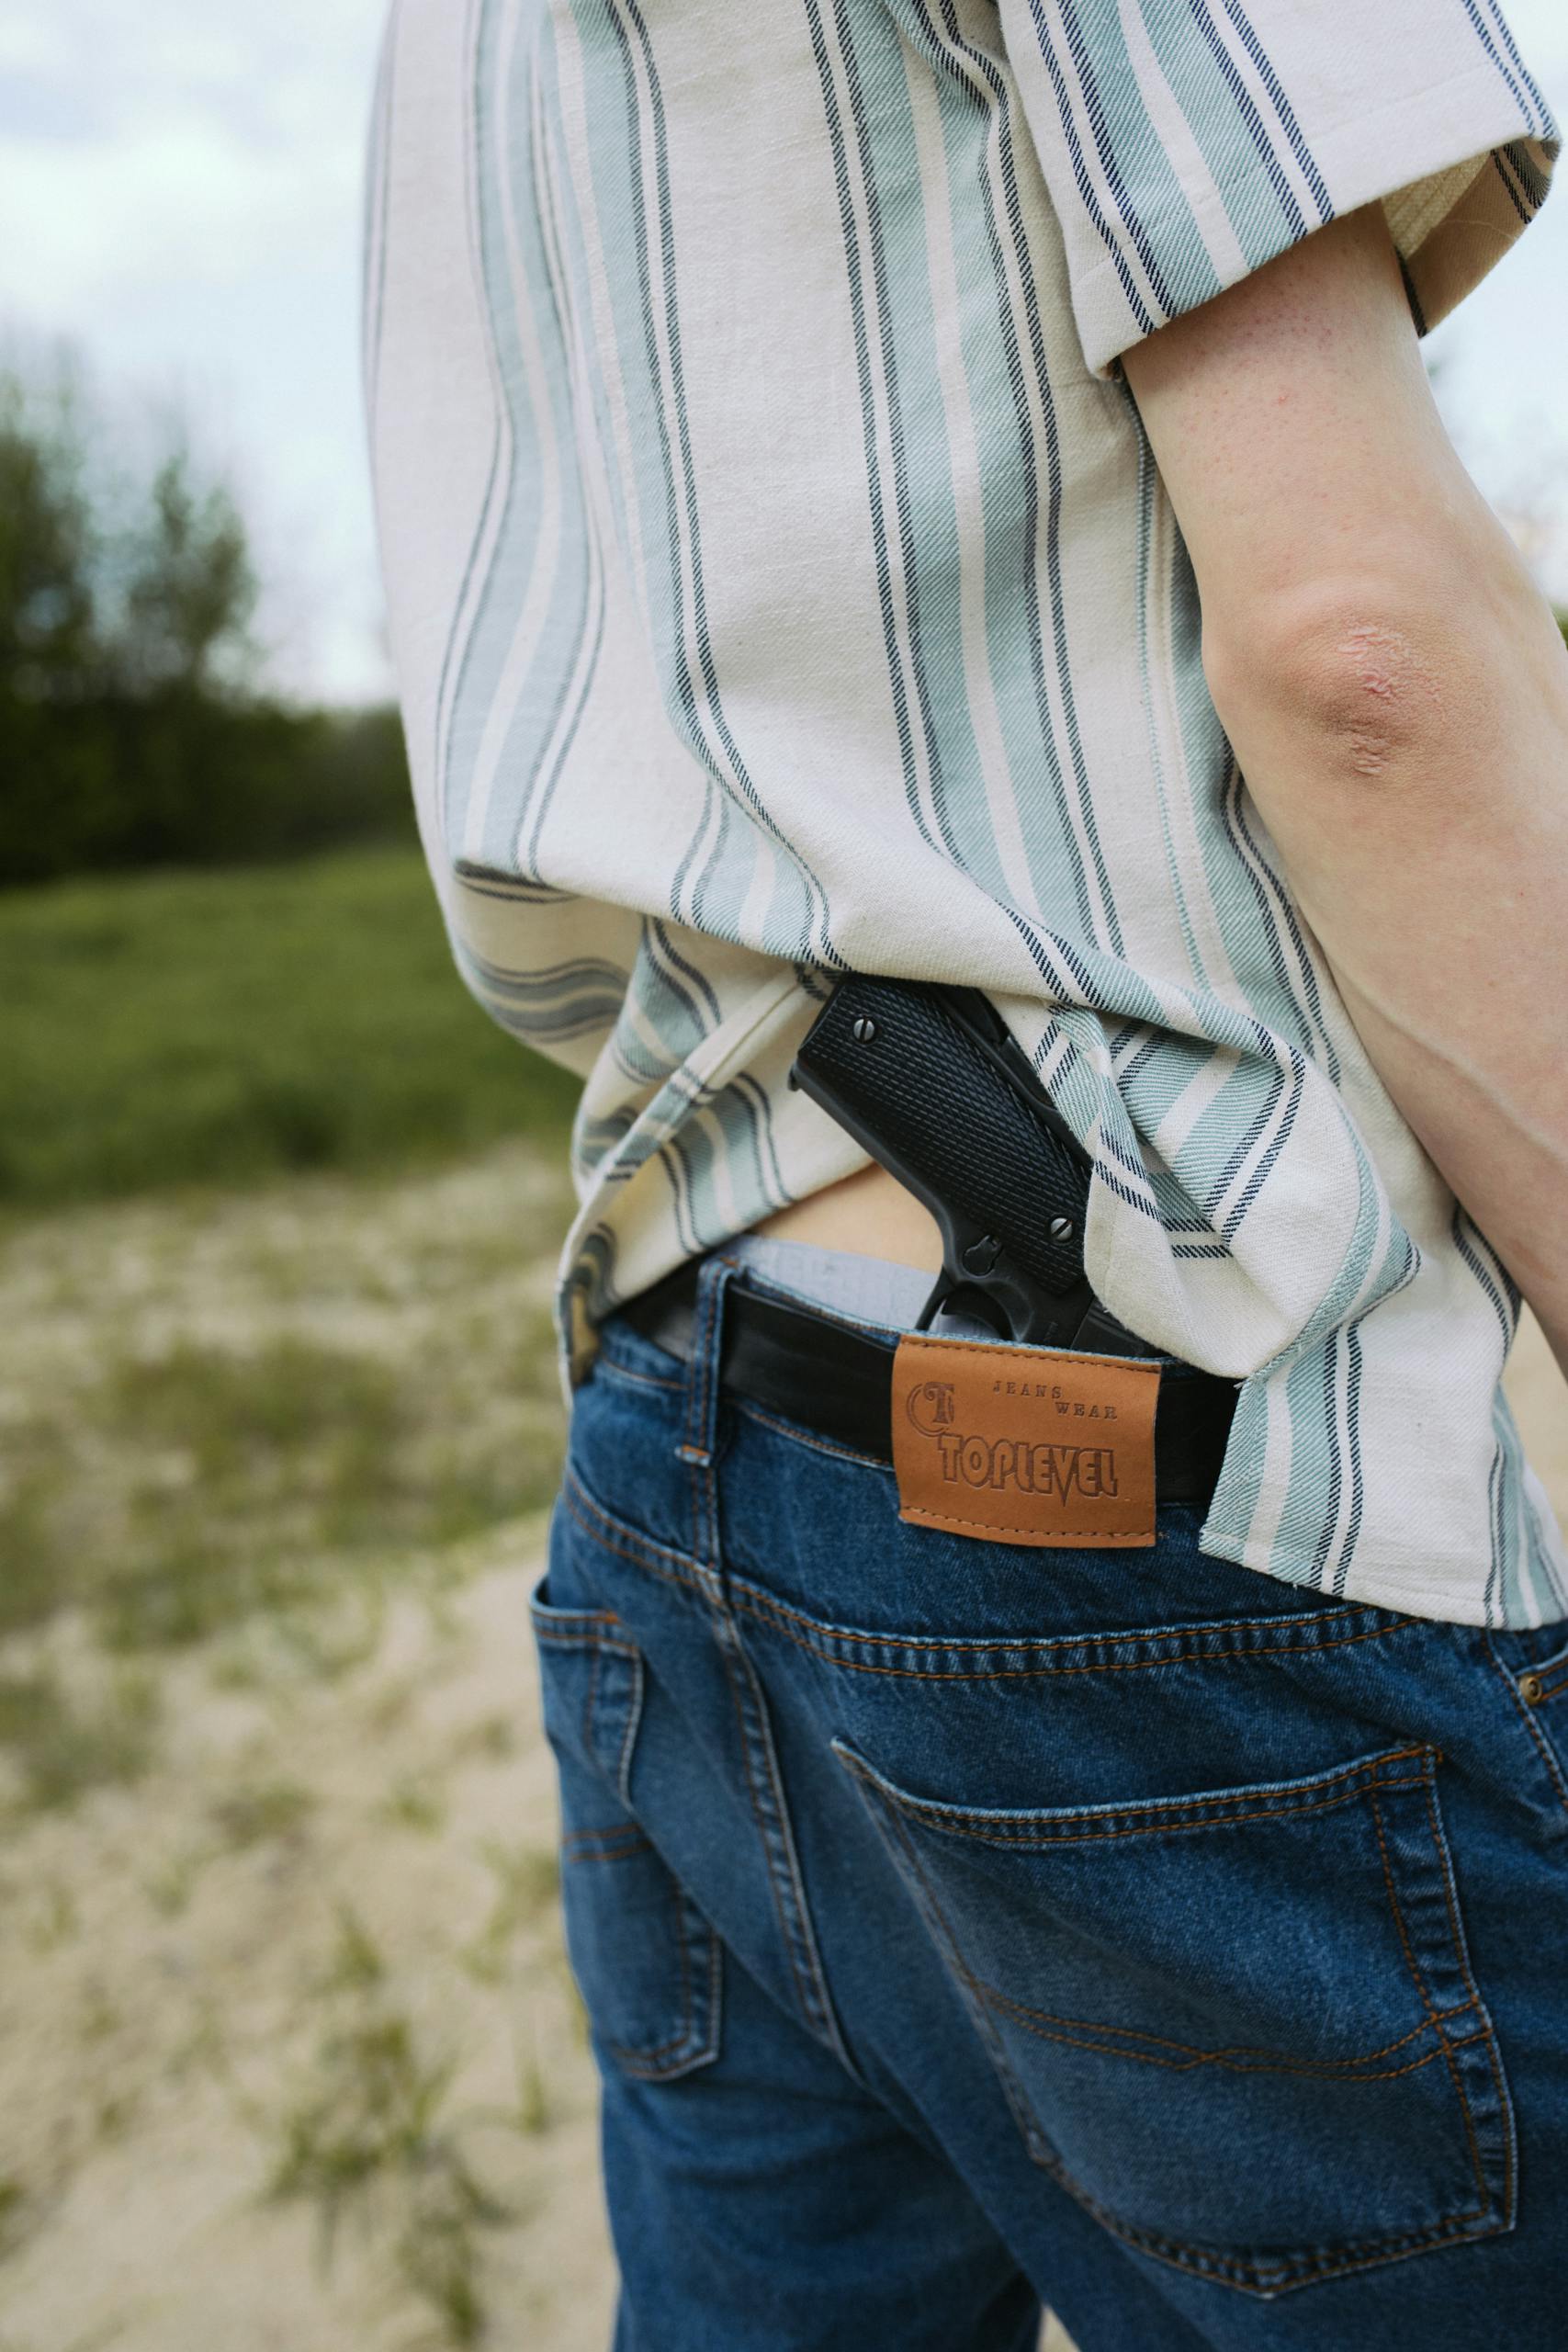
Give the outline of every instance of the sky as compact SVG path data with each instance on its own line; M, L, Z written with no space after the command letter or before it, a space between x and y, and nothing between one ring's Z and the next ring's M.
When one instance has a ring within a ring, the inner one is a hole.
M14 0L0 23L0 335L75 344L109 403L186 413L202 449L232 477L252 524L265 589L260 626L276 683L298 695L354 704L384 696L391 688L381 623L359 401L357 324L362 163L371 79L386 0ZM1503 264L1428 340L1440 407L1471 472L1519 537L1550 594L1568 605L1568 158L1542 215ZM1508 20L1561 120L1568 125L1568 11L1560 0L1505 0Z

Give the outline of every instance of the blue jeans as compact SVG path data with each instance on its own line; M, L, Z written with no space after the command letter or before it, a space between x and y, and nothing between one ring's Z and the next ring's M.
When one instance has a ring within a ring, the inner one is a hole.
M1154 1549L1043 1552L901 1523L891 1471L719 1391L716 1367L728 1286L757 1278L720 1252L705 1258L690 1364L612 1318L573 1407L569 1457L535 1611L548 1729L561 1776L566 1930L602 2075L604 2172L622 2281L618 2352L1027 2352L1048 2302L1085 2352L1186 2352L1199 2346L1547 2352L1568 2336L1568 1626L1503 1634L1334 1601L1201 1554L1197 1510L1163 1506Z

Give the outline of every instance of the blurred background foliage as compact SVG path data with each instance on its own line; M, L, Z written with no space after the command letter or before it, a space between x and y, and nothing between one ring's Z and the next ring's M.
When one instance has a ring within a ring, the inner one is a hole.
M41 1206L186 1182L232 1184L300 1169L396 1170L530 1131L560 1142L576 1083L480 1019L456 976L419 847L396 710L300 708L267 690L265 651L253 633L258 587L245 517L177 413L147 422L115 410L68 355L0 372L0 1055L6 1072L6 1117L0 1134L0 1204Z
M342 714L285 707L257 684L265 670L252 631L258 586L244 519L228 485L206 464L180 418L166 416L140 465L107 458L143 441L94 391L68 356L27 373L16 364L0 374L0 761L7 784L0 803L0 887L86 871L236 863L290 856L354 839L413 840L406 771L396 715L385 709Z

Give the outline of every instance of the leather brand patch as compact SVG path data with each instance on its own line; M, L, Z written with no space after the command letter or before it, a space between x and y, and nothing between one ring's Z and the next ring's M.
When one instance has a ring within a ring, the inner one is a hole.
M892 1445L902 1520L987 1540L1046 1546L1146 1546L1156 1542L1155 1422L1160 1371L1158 1363L907 1332L897 1341L892 1374Z

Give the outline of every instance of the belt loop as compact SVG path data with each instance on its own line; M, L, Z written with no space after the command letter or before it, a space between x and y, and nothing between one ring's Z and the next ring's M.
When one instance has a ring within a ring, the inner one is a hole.
M690 1353L687 1363L682 1441L677 1450L680 1458L694 1465L711 1466L716 1450L719 1398L725 1291L739 1269L737 1260L710 1251L696 1262L697 1291L694 1308Z

